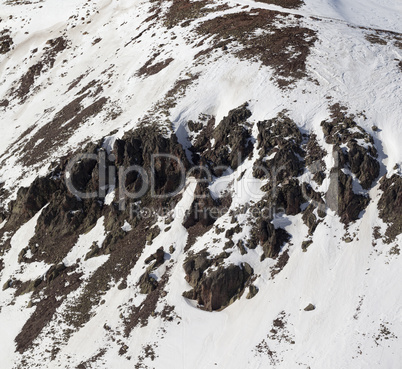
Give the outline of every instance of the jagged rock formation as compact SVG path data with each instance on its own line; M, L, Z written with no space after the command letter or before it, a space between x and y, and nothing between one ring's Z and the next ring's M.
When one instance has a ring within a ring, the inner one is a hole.
M357 219L359 215L367 206L369 202L369 198L365 195L355 193L353 187L354 180L352 175L356 177L362 188L367 190L371 187L373 182L379 175L380 166L377 160L378 155L372 137L354 122L353 117L345 115L345 109L337 104L331 107L333 121L323 121L321 124L325 137L326 142L333 145L333 156L335 163L335 167L330 170L330 185L326 194L326 200L329 207L341 216L341 222L348 223ZM349 170L351 174L345 173L345 169Z
M251 117L251 112L248 108L247 103L235 109L231 110L216 127L213 127L215 120L210 120L202 131L197 135L193 146L192 151L196 153L195 160L196 163L205 163L209 165L215 175L221 175L227 167L231 167L232 169L236 169L252 151L253 147L250 130L246 125L247 119ZM211 138L214 140L211 145Z
M302 135L296 124L284 114L280 114L277 118L268 121L264 121L257 123L259 133L257 139L260 158L256 162L254 168L254 175L258 178L268 176L278 183L280 183L286 178L298 176L301 172L304 163L298 158L305 155L300 147L302 141Z
M337 155L337 159L340 167L347 166L350 170L357 178L364 190L370 188L373 182L379 176L379 164L376 159L378 156L374 143L373 138L353 121L353 116L346 116L344 109L335 104L332 108L333 113L331 117L335 118L330 122L324 120L321 124L325 137L327 143L334 145L334 155Z
M389 238L389 241L395 240L396 236L402 233L402 178L399 174L394 174L389 178L383 177L380 182L381 183L380 188L383 192L383 193L378 203L379 215L388 225L385 235Z
M290 236L286 231L280 228L275 229L272 223L269 223L265 220L260 220L258 226L258 227L255 231L259 238L259 241L262 246L264 252L263 257L274 258L279 254L281 247L285 242L289 240Z
M185 297L195 300L207 310L211 311L218 310L227 306L235 300L243 291L246 284L253 275L253 270L247 263L242 266L233 265L225 266L220 265L229 255L224 253L212 259L209 258L209 253L205 251L198 254L188 257L183 266L186 274L186 279L193 289L184 293ZM211 265L216 268L210 270Z

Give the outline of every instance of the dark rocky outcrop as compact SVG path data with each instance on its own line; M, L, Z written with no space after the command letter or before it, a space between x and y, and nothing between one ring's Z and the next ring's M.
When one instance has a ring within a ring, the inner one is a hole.
M380 167L378 161L376 160L377 154L375 149L370 150L371 145L368 150L363 147L358 145L356 141L349 141L347 145L348 149L347 154L347 162L349 163L350 169L357 177L363 189L369 189L374 181L378 176ZM372 156L373 153L375 157Z
M183 226L187 229L194 226L198 224L204 227L208 227L212 225L216 220L216 216L211 211L219 206L219 203L213 199L209 192L208 188L208 184L204 182L198 182L197 186L194 193L196 197L191 206L184 219Z
M113 151L116 157L116 163L117 167L121 167L128 168L135 165L142 167L147 171L149 184L154 184L154 190L156 195L168 194L175 191L179 192L182 187L185 173L183 172L189 165L182 147L177 141L177 137L173 134L166 139L158 126L143 126L125 135L122 139L116 140ZM123 185L128 191L135 192L140 191L144 178L135 171L131 171L125 178L125 182Z
M305 161L307 167L313 175L313 180L321 185L325 177L324 171L326 167L324 160L323 160L327 153L318 143L316 134L312 133L309 137L306 147L306 154Z
M138 285L142 294L148 294L153 291L158 287L158 283L155 278L154 278L147 272L141 276L139 280Z
M313 190L313 189L308 183L303 183L302 188L303 194L305 199L308 199L310 203L303 212L302 218L305 224L308 226L310 235L313 234L318 224L322 221L318 218L325 218L326 214L327 207L322 198L323 195Z
M282 112L277 117L270 120L257 123L258 131L257 143L259 151L259 157L254 165L253 174L255 177L268 180L267 184L261 189L266 192L261 206L270 209L271 218L275 213L279 213L283 212L288 215L295 215L301 212L301 206L305 201L299 180L295 178L303 172L304 166L304 162L303 158L305 153L302 147L303 137L299 129L295 123ZM264 249L264 255L267 257L274 257L278 254L280 245L275 242L271 242L269 247Z
M402 176L395 174L388 178L385 175L380 182L381 183L380 188L383 192L379 200L378 204L379 216L384 222L388 224L388 227L385 234L387 238L387 241L393 241L398 235L402 233Z
M37 177L30 186L20 188L18 192L16 201L11 202L8 209L10 214L9 223L15 225L25 222L35 215L35 214L49 202L52 197L61 187L61 181L53 180L51 175L46 177Z
M309 230L309 234L312 235L314 232L319 222L316 215L314 214L315 206L311 204L310 203L303 213L302 219L307 226Z
M17 280L14 285L18 294L43 290L45 298L38 295L37 304L42 315L34 314L18 337L18 350L24 351L50 319L60 304L52 297L56 295L56 288L63 290L61 302L69 292L70 288L61 288L67 281L74 278L72 288L77 289L81 282L78 274L71 274L61 262L76 242L80 234L86 233L94 226L101 216L105 216L104 223L108 235L102 245L93 244L85 259L104 254L110 255L108 259L95 271L78 297L76 303L66 314L66 320L73 326L78 327L88 321L93 304L100 303L101 297L115 282L121 281L120 286L126 285L126 278L141 254L146 243L147 232L152 229L153 218L130 217L129 209L119 208L118 202L114 202L109 206L105 206L104 199L109 185L113 184L119 187L118 169L124 165L139 164L148 172L148 176L154 179L154 189L156 194L162 195L174 191L181 175L181 164L157 156L154 161L154 172L152 172L152 154L164 154L173 155L181 160L184 166L188 165L184 151L174 135L168 137L154 127L146 127L142 126L116 142L113 155L109 156L102 148L102 142L88 144L81 152L70 154L52 165L51 173L47 176L38 178L27 188L20 189L16 200L11 202L7 216L7 224L0 232L16 229L43 208L36 225L35 234L28 247L21 252L18 260L22 263L44 261L53 265L47 273L45 278L21 284ZM162 205L168 206L176 203L179 196L173 196L166 199L157 199L150 195L150 187L140 200L140 205L158 209ZM141 290L146 293L155 292L159 285L148 272L140 280ZM80 154L106 155L105 168L96 159L89 159L82 155L73 167L68 169L70 159ZM92 198L80 198L69 191L66 178L70 179L76 190L84 192L100 191ZM137 178L128 175L124 184L128 190L133 191ZM164 250L157 252L156 260L150 267L156 267L164 261ZM99 190L101 169L105 169L105 188ZM132 231L126 232L121 229L125 221L129 221ZM27 334L28 329L34 329L34 334ZM109 171L108 166L114 166L115 171ZM159 297L153 294L153 300ZM30 256L26 257L29 249Z
M203 129L203 123L201 122L195 122L191 120L187 122L187 125L190 132L196 132L196 133Z
M186 280L194 288L182 294L183 296L195 300L207 310L210 311L222 309L234 301L243 291L246 284L254 272L251 267L247 264L240 266L234 265L224 266L220 265L224 259L228 254L218 256L210 260L209 255L205 250L195 255L188 257L183 266L186 274ZM207 271L211 265L216 266L211 270Z
M108 248L106 249L102 247L99 247L98 243L97 242L93 242L90 248L90 250L85 256L84 260L87 260L91 258L96 257L103 254L108 254L110 253L110 249Z
M315 306L314 305L310 303L310 304L305 307L304 310L305 311L311 311L315 310Z
M65 263L61 263L57 265L54 265L47 271L46 275L46 279L48 283L50 283L55 279L60 276L62 272L66 270L68 268L63 264Z
M271 181L265 186L262 188L266 193L264 200L268 202L272 208L275 213L279 213L283 212L288 215L294 215L299 214L301 210L300 206L305 202L305 198L303 196L302 187L301 187L298 179L290 178L292 179L284 179L280 186L275 181L271 182Z
M334 145L334 152L337 153L337 160L339 160L339 166L348 168L358 179L361 185L365 189L369 189L374 181L378 176L380 167L377 160L378 154L372 136L368 133L354 121L354 116L346 115L345 111L337 104L331 107L332 115L332 121L323 121L321 124L325 137L327 143Z
M305 240L307 241L303 241L301 247L304 253L305 252L306 252L308 248L313 242L312 240Z
M284 229L280 228L275 229L274 225L270 222L264 219L258 220L257 226L253 230L254 235L258 237L258 240L263 249L264 252L261 258L262 260L266 258L273 258L277 257L284 243L290 239L290 236Z
M370 188L379 175L380 166L377 159L378 155L374 143L372 136L368 133L354 121L354 115L346 115L346 108L336 104L331 107L331 121L323 121L321 124L325 137L326 142L333 145L333 156L335 160L335 167L330 170L330 185L325 197L328 207L334 211L341 217L341 221L346 224L357 219L360 213L365 209L369 202L369 198L365 195L353 193L353 179L351 175L346 173L349 171L356 177L362 188L366 190Z
M241 267L234 265L230 265L227 267L218 267L218 269L211 272L201 282L198 290L195 290L199 304L203 305L205 309L211 311L220 309L227 306L231 302L233 298L243 290L246 282L251 276L249 268Z
M256 286L252 285L249 286L249 291L246 297L247 299L251 299L256 296L259 291L259 290Z
M228 166L235 170L241 163L252 151L253 147L250 130L247 126L246 121L251 116L251 112L248 108L248 104L246 103L241 106L230 111L214 129L213 127L214 121L210 121L194 142L192 150L195 154L195 162L199 162L208 164L215 175L221 175ZM214 138L214 144L211 146L210 138Z
M162 246L156 252L145 259L145 263L148 264L149 264L153 261L155 262L150 266L150 270L156 269L157 268L162 265L165 261L165 253Z
M195 255L190 255L185 261L183 265L184 270L186 274L186 279L188 283L192 286L197 285L206 269L207 269L212 265L213 261L209 258L209 254L205 249Z
M11 49L13 44L13 41L9 34L9 30L7 29L0 31L0 54L4 54L8 53Z
M359 194L355 194L353 190L353 178L347 175L341 170L338 168L332 168L330 175L330 184L327 192L325 196L327 206L332 210L336 212L340 217L341 222L347 224L359 218L359 214L366 208L369 202L369 197Z
M260 158L255 162L253 175L257 178L268 178L277 183L281 182L286 178L291 178L299 175L303 168L303 161L299 158L304 156L304 152L301 148L302 139L302 135L296 124L283 113L281 113L276 118L266 121L257 122L258 131L258 135L257 139Z

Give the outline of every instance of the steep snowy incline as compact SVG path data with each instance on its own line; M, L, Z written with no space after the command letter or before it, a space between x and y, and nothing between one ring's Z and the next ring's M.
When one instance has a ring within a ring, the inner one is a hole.
M402 32L402 3L397 0L305 0L306 5L303 8L303 10L319 16L332 18L341 20L357 26L380 29L397 32Z

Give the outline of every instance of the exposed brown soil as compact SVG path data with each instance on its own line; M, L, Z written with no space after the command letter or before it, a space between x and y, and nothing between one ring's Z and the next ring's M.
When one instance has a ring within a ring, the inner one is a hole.
M42 70L44 66L43 62L39 62L29 67L29 68L27 72L22 76L19 82L19 86L16 91L16 95L23 101L25 101L25 98L28 93L31 89L31 88L34 84L36 78L40 75Z
M157 74L158 73L163 69L167 67L174 59L173 58L169 58L160 62L153 64L154 60L159 56L159 53L155 53L142 67L138 70L137 75L146 77Z
M387 40L383 39L380 35L376 34L370 34L365 36L366 40L373 44L386 45L387 45Z
M93 96L97 96L101 91L102 93L103 89L99 81L100 80L91 80L88 84L82 87L80 91L78 91L75 95L77 96L82 95L94 87L98 87L97 88L92 95Z
M242 59L251 60L259 60L263 65L272 67L275 71L278 84L282 87L288 86L297 80L306 76L306 61L312 47L317 39L315 31L301 26L287 26L282 17L287 14L257 8L256 13L244 12L226 15L203 22L197 29L197 33L213 37L214 48L226 48L230 51L231 46L238 43L243 47L239 50L233 51L234 55ZM277 21L285 25L279 28L273 24ZM259 34L254 33L261 30Z
M81 102L88 95L82 95L72 101L56 113L52 121L38 130L35 134L29 141L24 148L24 154L20 160L27 166L33 165L49 156L53 149L57 147L68 139L88 118L93 117L100 113L108 100L106 97L102 97L95 101L87 107L83 108Z
M107 350L105 349L100 349L99 352L98 352L90 358L84 362L82 362L75 368L78 369L85 369L89 368L106 354Z
M191 1L189 0L173 0L172 4L165 15L164 24L169 28L171 28L183 22L184 22L184 26L189 24L191 21L204 15L208 12L208 9L205 9L205 6L209 4L210 2L206 0Z
M78 288L81 282L80 278L82 274L78 273L69 274L66 272L63 277L55 279L46 289L46 297L36 304L36 308L34 312L24 325L22 329L15 339L16 345L17 345L16 349L19 353L23 353L29 348L30 348L33 342L44 328L51 320L58 307L63 303L67 295ZM65 285L68 281L68 286Z
M21 103L25 102L35 82L36 78L40 75L44 68L51 69L54 65L57 55L61 52L67 48L68 44L67 40L60 36L60 37L53 39L47 41L41 61L38 62L30 67L27 72L23 75L19 81L18 86L12 94L16 96L20 99Z
M6 0L5 3L5 4L10 6L23 5L27 5L40 3L44 1L45 0L37 0L33 1L25 0Z
M370 32L365 35L366 40L373 44L383 45L384 46L390 44L392 44L398 48L402 50L402 34L400 33L395 32L386 30L366 28L364 27L358 27L368 31Z
M0 101L0 107L4 107L4 108L8 107L9 103L9 100L5 99L1 100Z
M155 311L158 302L161 296L161 294L169 279L170 273L170 267L168 267L166 271L162 277L161 277L155 290L154 290L148 294L143 302L137 307L135 306L131 308L131 311L128 317L124 318L125 329L124 332L127 338L131 332L137 325L142 327L147 326L148 320L151 315L156 316L158 315ZM171 312L165 312L164 316L170 316Z
M257 0L255 1L269 4L276 5L286 8L290 8L295 9L300 7L305 4L303 0Z
M0 31L0 54L4 54L8 53L11 49L13 44L13 41L9 34L10 31L7 29Z
M72 89L76 87L86 75L87 74L82 74L79 76L70 83L68 88L67 91L68 92Z
M186 89L195 81L199 78L199 74L195 74L190 76L190 77L177 80L172 88L167 92L165 96L156 106L156 111L161 111L170 109L176 106L178 99L185 94Z
M206 7L214 2L210 0L198 0L194 1L186 0L173 0L171 5L166 13L163 18L164 24L167 28L171 28L175 26L179 25L183 27L190 25L193 20L200 18L211 12L215 12L231 8L228 4L222 4L215 7Z
M144 222L136 227L128 236L121 239L109 246L110 252L109 259L100 267L95 272L88 283L85 287L83 292L76 302L66 314L66 320L75 327L78 328L87 322L91 317L91 310L93 306L99 304L102 297L111 286L112 282L125 279L135 265L138 259L141 254L146 243L146 234L145 229L149 226L150 222Z

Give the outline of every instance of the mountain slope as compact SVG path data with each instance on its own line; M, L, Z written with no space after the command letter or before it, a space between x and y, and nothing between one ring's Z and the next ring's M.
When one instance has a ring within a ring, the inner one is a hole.
M49 1L2 1L0 12L0 108L1 112L0 165L0 322L5 331L0 342L0 355L4 368L110 368L187 368L294 368L398 368L401 360L402 296L399 289L402 197L401 109L402 61L401 6L394 1L206 1L137 1L113 0L57 2ZM128 195L142 188L144 178L131 174L121 178L121 171L137 164L153 179L155 193L146 190L140 199ZM157 157L155 167L151 154L174 157L173 163ZM96 190L96 196L82 196Z

